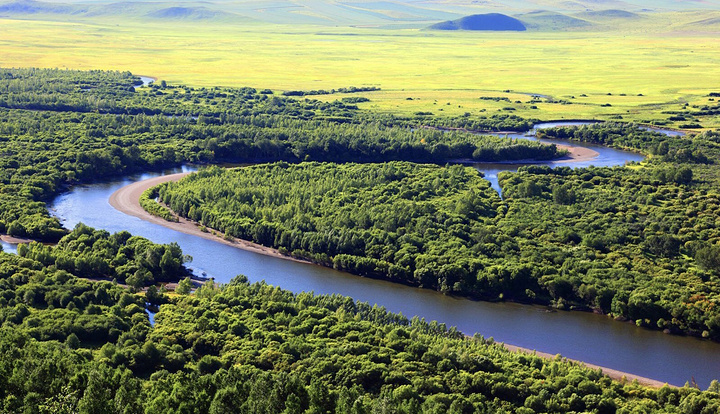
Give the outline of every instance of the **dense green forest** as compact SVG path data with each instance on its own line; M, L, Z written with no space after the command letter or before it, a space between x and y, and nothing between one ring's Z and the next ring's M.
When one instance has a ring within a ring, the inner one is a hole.
M0 233L56 242L64 233L58 222L47 214L43 201L62 190L66 185L189 162L241 162L273 160L363 161L412 160L443 163L452 159L510 160L531 158L548 159L563 155L556 147L525 141L513 141L458 132L444 132L417 127L423 120L374 117L340 101L328 103L307 99L297 100L247 88L193 88L156 85L138 90L133 86L140 81L127 72L75 71L28 69L0 69ZM484 128L493 129L516 123L524 126L525 120L498 115L473 121ZM462 121L449 119L440 126L453 126Z
M210 225L341 269L473 297L550 303L561 308L590 308L661 328L718 338L720 321L716 310L718 263L716 146L718 134L702 134L697 146L658 137L625 142L621 135L640 134L634 127L610 125L588 140L655 154L649 164L630 168L548 169L532 166L502 177L503 200L473 168L444 164L455 159L512 160L528 158L549 159L563 154L553 146L420 127L524 131L534 122L511 116L405 119L359 111L349 100L329 102L280 96L249 88L191 88L162 84L138 89L139 79L126 72L1 69L0 80L0 233L58 242L54 247L36 242L20 245L17 256L0 252L0 412L55 413L194 413L304 413L639 412L716 413L720 408L720 386L714 381L707 392L692 387L651 389L612 381L601 373L567 361L514 353L480 336L468 339L451 327L403 317L341 296L296 295L262 283L250 285L242 275L223 287L208 282L191 294L185 257L177 244L159 245L125 232L114 234L80 225L68 232L48 213L44 202L68 185L185 163L282 161L235 171L207 168L178 185L153 189L175 209ZM148 191L143 202L158 214L169 215ZM162 284L182 279L174 294L167 294ZM145 307L160 307L151 326ZM223 187L218 178L234 180L235 187ZM568 129L563 137L582 140ZM206 182L204 192L192 187Z
M382 164L280 163L228 170L216 167L202 170L177 183L167 183L157 189L160 199L181 215L235 237L246 239L350 272L433 288L448 292L468 293L472 291L472 281L483 266L470 235L477 233L497 216L501 199L476 169L456 165L449 167L392 162Z
M165 184L155 190L163 202L180 215L208 227L338 269L479 299L504 299L553 305L562 309L586 309L634 321L639 325L720 340L720 311L715 305L720 299L720 232L716 223L720 214L717 190L720 180L715 169L704 164L671 164L685 148L663 135L669 150L646 165L629 168L596 168L578 169L531 166L501 176L502 200L475 169L456 165L443 167L399 162L379 164L276 164L247 167L236 170L206 169L179 182ZM716 156L712 140L694 150L698 157ZM635 134L659 139L660 134L634 129ZM615 126L584 128L599 134Z
M705 393L691 387L651 389L612 381L601 373L560 359L548 360L533 355L512 353L480 336L470 339L440 324L408 319L344 297L295 294L263 284L249 285L242 276L221 287L208 283L191 295L169 296L155 290L138 297L115 283L91 281L33 258L0 253L0 410L4 412L53 413L63 412L98 413L371 413L575 412L620 413L659 411L685 413L715 413L720 407L720 388L715 381ZM81 227L67 246L87 235L108 241L125 238L122 234L109 236ZM143 308L145 300L163 304L152 327ZM66 247L60 254L49 248L52 254L73 256Z

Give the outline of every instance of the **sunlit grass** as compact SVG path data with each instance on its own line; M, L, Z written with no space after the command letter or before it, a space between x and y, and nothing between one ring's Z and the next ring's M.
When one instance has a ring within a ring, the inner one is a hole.
M129 70L137 74L152 75L168 81L200 86L250 86L279 90L302 89L328 89L352 86L379 86L383 91L363 94L372 100L361 107L406 114L424 111L437 115L484 114L503 112L544 119L567 118L619 118L634 120L667 119L661 111L678 109L686 102L707 104L707 93L720 90L719 66L720 44L714 34L659 36L654 34L592 33L461 33L424 31L412 29L392 30L256 24L208 24L70 23L0 20L0 65L7 67L31 66ZM517 92L551 96L566 103L528 103L532 97ZM479 100L479 96L506 96L512 103ZM703 119L704 126L720 126L718 117ZM337 99L335 94L323 99ZM515 111L502 110L514 106Z

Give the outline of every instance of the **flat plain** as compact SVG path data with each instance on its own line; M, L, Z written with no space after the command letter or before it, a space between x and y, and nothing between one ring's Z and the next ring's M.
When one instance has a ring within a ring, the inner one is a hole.
M626 22L615 22L616 31L607 29L609 23L584 30L508 32L434 31L405 25L396 28L267 23L250 20L197 20L79 19L75 21L0 19L0 66L122 70L194 86L249 86L277 91L331 89L353 86L377 86L380 92L362 93L371 101L360 104L361 108L404 115L430 111L434 116L483 115L506 112L537 119L593 118L668 123L668 111L682 110L686 104L699 106L713 104L708 93L720 91L720 79L717 75L720 46L714 24L700 29L692 24L701 14L674 12ZM720 127L720 117L714 115L699 120L704 128ZM318 98L333 101L339 95L323 95Z

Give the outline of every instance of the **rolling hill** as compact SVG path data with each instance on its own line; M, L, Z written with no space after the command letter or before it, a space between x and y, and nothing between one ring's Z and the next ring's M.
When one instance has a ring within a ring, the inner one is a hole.
M480 31L526 31L526 26L519 20L509 16L497 13L489 13L487 14L480 14L468 16L452 21L447 21L435 24L429 27L429 29L436 30L457 30Z
M160 19L182 19L201 20L212 19L220 17L231 17L232 15L228 13L210 10L203 7L169 7L156 10L145 15L149 17Z
M153 20L213 21L234 24L253 22L271 24L390 28L425 28L432 25L431 29L448 30L536 31L643 30L659 27L670 27L674 30L713 31L719 27L712 13L720 11L720 0L688 1L650 0L488 0L484 1L468 0L221 0L202 1L194 0L167 1L127 0L118 2L69 0L48 1L38 0L0 0L0 18L53 21L99 21L112 19L123 22Z
M575 29L584 28L588 28L594 24L586 20L551 11L539 10L517 16L519 20L523 22L528 29L533 30L547 30L554 31Z

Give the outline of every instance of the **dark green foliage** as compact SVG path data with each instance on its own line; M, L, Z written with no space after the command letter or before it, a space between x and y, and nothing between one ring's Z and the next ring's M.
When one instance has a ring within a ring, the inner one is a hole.
M720 211L716 190L719 177L712 167L694 166L691 170L701 180L662 180L658 172L668 170L667 163L639 168L551 169L544 167L524 167L516 174L504 174L500 179L508 210L497 226L509 230L520 254L519 260L546 269L539 281L541 295L549 293L552 301L560 307L586 307L635 321L641 320L641 325L719 339L720 333L714 321L720 320L720 314L714 304L720 297L718 282L717 244L720 236L716 221ZM527 193L531 186L534 190L532 196Z
M0 308L0 324L40 341L60 341L72 349L93 345L100 346L107 342L115 342L136 323L136 315L146 321L143 302L140 297L129 294L125 289L109 282L96 283L81 279L67 272L52 267L44 267L38 262L6 254L0 256L1 285L0 292L3 299Z
M87 278L115 279L138 288L158 282L175 281L186 275L187 271L183 266L185 258L177 244L161 245L155 244L146 239L131 235L127 232L122 232L111 235L106 231L101 230L97 231L80 223L73 231L61 239L55 248L35 242L25 245L18 245L18 256L37 261L45 266L53 266L60 270Z
M371 412L390 407L397 413L436 412L566 412L657 411L711 413L720 408L719 394L690 388L653 390L615 382L595 371L561 359L547 360L533 355L511 353L483 337L468 338L437 323L407 318L339 296L314 296L308 293L294 294L263 284L248 285L242 277L223 287L206 284L195 295L178 297L160 308L154 329L133 297L114 284L82 281L72 276L68 280L44 280L44 287L87 286L91 289L107 288L109 296L97 318L122 320L119 337L93 349L74 341L72 334L64 341L37 339L27 333L29 325L6 322L0 330L0 410L13 412L37 406L46 412L149 413L204 412L216 413ZM34 307L25 319L44 319L54 310ZM25 270L38 275L43 271ZM31 260L23 265L33 267Z
M158 190L161 199L180 215L226 233L349 272L477 298L504 299L550 304L563 309L587 309L637 321L650 327L720 339L719 311L713 304L720 296L716 246L720 237L714 218L720 214L713 187L718 181L710 167L690 166L675 168L682 176L696 176L700 179L663 179L672 168L663 163L638 169L614 168L577 169L530 166L500 176L505 199L501 201L473 169L458 166L442 167L395 163L372 165L301 164L296 166L281 163L226 171L216 168L204 170L178 183L162 185Z
M695 258L699 266L704 269L708 271L713 272L716 274L720 274L720 245L715 245L698 248L695 254Z
M359 103L368 102L371 100L365 97L357 96L355 97L346 97L341 99L341 102L346 103Z
M530 158L547 159L561 155L554 146L479 136L461 132L444 132L417 127L418 121L359 112L356 106L338 101L327 103L308 99L298 100L259 93L253 88L194 88L156 85L135 91L136 78L125 72L88 72L30 69L0 69L0 228L15 236L56 242L64 233L58 221L48 215L43 202L69 185L138 171L178 165L184 162L254 162L260 160L368 162L406 160L444 163L452 159L478 159L497 160ZM493 118L432 120L436 126L464 126L470 124L488 129L514 127L528 130L530 122L517 118Z
M365 92L378 91L382 89L378 87L356 87L352 86L348 88L343 88L327 90L320 90L300 91L296 90L283 92L282 95L287 96L304 96L321 95L325 95L339 93L350 93ZM343 102L344 100L350 98L343 98Z
M488 117L482 117L474 118L461 116L453 118L439 118L435 117L422 120L422 124L441 128L448 127L459 128L470 131L482 132L487 131L495 132L500 131L514 131L523 132L531 129L537 120L529 119L524 119L515 115L499 114ZM420 113L426 115L433 115L429 112L427 113Z
M296 165L281 163L243 168L231 171L214 168L206 169L177 183L168 183L158 188L159 197L178 214L225 233L272 247L340 269L367 276L380 277L448 292L473 293L477 272L483 267L477 259L474 235L486 230L486 223L495 217L500 198L475 169L459 166L443 167L395 162L382 164L329 164L307 163Z

